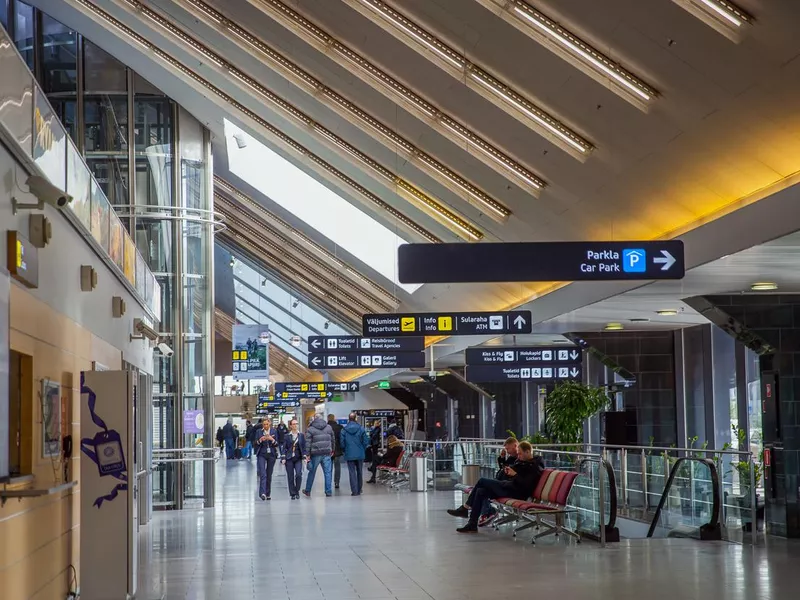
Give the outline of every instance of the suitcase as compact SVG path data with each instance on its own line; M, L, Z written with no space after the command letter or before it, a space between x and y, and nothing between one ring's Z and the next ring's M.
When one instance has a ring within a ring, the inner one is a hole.
M242 457L242 449L240 448L236 448L234 451L234 458L237 459L241 459Z

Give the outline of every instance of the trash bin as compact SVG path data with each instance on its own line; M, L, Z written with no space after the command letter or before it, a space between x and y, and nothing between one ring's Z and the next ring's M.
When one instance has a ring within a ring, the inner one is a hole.
M474 464L465 464L462 468L462 477L461 484L467 486L474 486L481 477L480 471L481 469L480 465Z
M413 457L410 462L409 469L409 487L411 492L426 492L428 488L426 458L424 457Z

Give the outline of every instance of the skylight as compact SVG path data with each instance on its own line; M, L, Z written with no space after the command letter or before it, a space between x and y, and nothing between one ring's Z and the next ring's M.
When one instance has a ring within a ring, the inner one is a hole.
M415 284L402 284L398 281L397 254L398 247L408 241L314 179L226 119L224 125L229 166L231 172L258 190L274 202L286 209L333 242L409 293L413 293L421 285Z

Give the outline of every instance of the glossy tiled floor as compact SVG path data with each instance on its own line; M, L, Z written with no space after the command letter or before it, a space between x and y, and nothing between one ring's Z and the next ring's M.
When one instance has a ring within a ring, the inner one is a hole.
M490 531L462 537L453 531L458 522L443 512L454 503L454 493L395 493L370 485L362 497L351 499L346 477L335 497L327 499L323 495L320 471L313 498L290 502L283 472L276 479L272 502L255 501L255 465L244 462L218 464L217 505L215 509L159 513L141 534L141 584L139 598L252 600L257 599L323 600L365 599L428 600L491 600L541 598L639 600L759 600L796 598L800 580L800 545L772 540L768 551L724 543L702 543L689 540L628 541L604 549L589 543L550 541L533 546Z

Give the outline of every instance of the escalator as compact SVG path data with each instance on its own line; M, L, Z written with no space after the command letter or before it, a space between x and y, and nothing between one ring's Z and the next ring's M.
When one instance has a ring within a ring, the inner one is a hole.
M705 541L718 541L723 539L720 522L721 506L720 482L716 463L712 459L695 457L679 457L673 463L661 497L652 518L646 538L671 537L691 538Z

